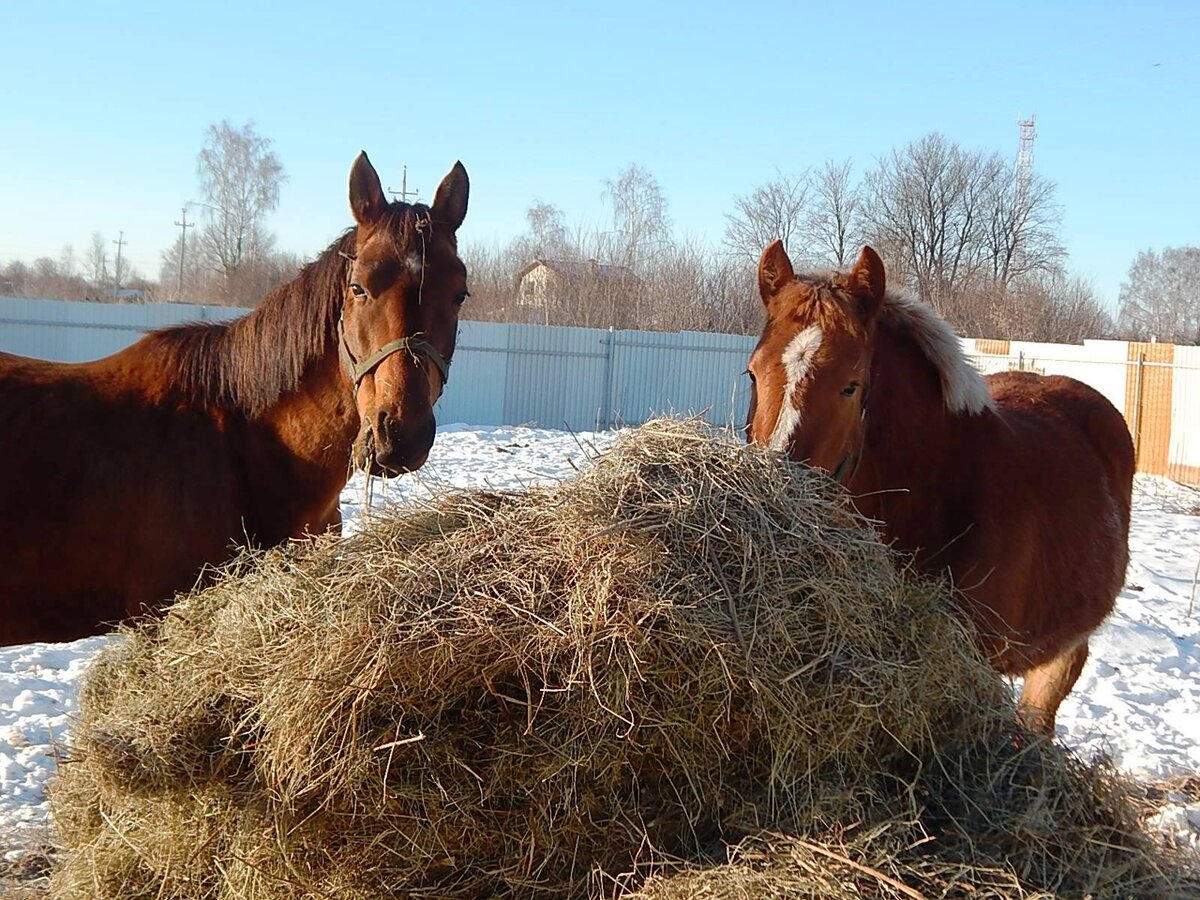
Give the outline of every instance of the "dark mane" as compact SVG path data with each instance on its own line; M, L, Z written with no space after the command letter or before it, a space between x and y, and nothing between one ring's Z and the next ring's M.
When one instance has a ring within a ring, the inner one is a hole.
M205 405L230 405L251 416L262 413L284 393L297 389L309 366L333 349L348 276L349 258L355 253L356 229L352 226L291 280L270 292L253 312L231 323L197 323L163 329L147 337L162 355L164 372L185 399ZM376 228L387 231L399 254L414 242L417 218L429 214L425 206L393 202Z

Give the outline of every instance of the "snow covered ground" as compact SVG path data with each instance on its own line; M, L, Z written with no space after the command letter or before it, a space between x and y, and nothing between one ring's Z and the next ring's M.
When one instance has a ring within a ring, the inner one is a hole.
M1200 492L1161 480L1138 476L1131 538L1132 562L1114 614L1093 639L1091 660L1058 716L1059 739L1085 753L1107 752L1118 766L1134 774L1155 779L1200 771L1200 604L1188 615L1194 575L1200 556ZM68 738L77 681L90 659L111 638L99 637L59 645L37 644L0 649L0 855L33 839L49 819L44 787L55 770L54 749ZM450 426L442 428L429 463L419 473L389 482L373 481L370 509L410 501L444 488L515 488L569 476L592 452L610 445L611 433L569 433L517 427L477 428ZM1200 802L1177 793L1153 821L1163 832L1200 848ZM359 474L341 496L348 529L356 528L368 517L367 484Z

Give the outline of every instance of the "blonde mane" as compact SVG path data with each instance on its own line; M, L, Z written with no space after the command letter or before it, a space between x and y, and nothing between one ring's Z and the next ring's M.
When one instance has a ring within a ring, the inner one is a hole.
M926 304L902 294L887 292L880 313L881 320L892 323L899 332L909 336L938 373L946 409L952 413L979 414L995 406L984 379L965 357L958 338L945 320L940 317Z

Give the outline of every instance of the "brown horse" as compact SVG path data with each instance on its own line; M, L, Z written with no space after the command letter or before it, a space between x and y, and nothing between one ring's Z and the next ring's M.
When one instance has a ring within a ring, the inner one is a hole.
M1100 394L1077 380L1018 372L982 377L968 364L951 329L924 304L886 291L884 265L869 246L848 273L796 276L780 241L765 250L759 266L759 285L768 320L749 365L753 385L747 437L829 471L848 488L860 513L878 522L882 535L926 570L949 571L998 671L1026 676L1019 708L1030 725L1053 734L1056 710L1077 679L1088 655L1088 637L1110 612L1126 575L1134 451L1123 416Z
M72 639L104 630L103 625L154 609L196 581L206 567L231 559L235 545L269 547L307 534L340 530L339 496L354 461L377 475L412 471L423 465L435 439L433 405L443 390L457 335L458 310L467 296L466 273L457 251L456 232L466 214L469 186L465 169L457 163L438 188L432 207L388 202L366 154L359 154L350 173L349 200L357 224L247 316L231 324L193 324L156 331L110 357L83 364L60 364L0 353L0 644Z

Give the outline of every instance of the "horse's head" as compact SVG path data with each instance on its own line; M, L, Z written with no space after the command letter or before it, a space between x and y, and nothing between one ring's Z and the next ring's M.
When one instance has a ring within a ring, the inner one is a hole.
M354 254L350 260L339 332L340 354L347 379L352 383L362 427L355 448L355 461L373 474L391 474L416 470L425 462L435 438L433 407L445 387L457 334L459 310L468 295L465 268L457 253L456 232L467 211L469 182L461 162L456 164L437 189L432 207L387 201L375 170L364 152L355 160L350 175L349 201L357 224Z
M866 405L870 384L875 318L885 295L885 275L882 261L871 247L865 247L853 268L847 273L797 276L780 240L767 247L759 263L759 286L767 317L763 333L750 359L751 397L747 425L747 438L823 468L841 480L851 471L863 443Z

